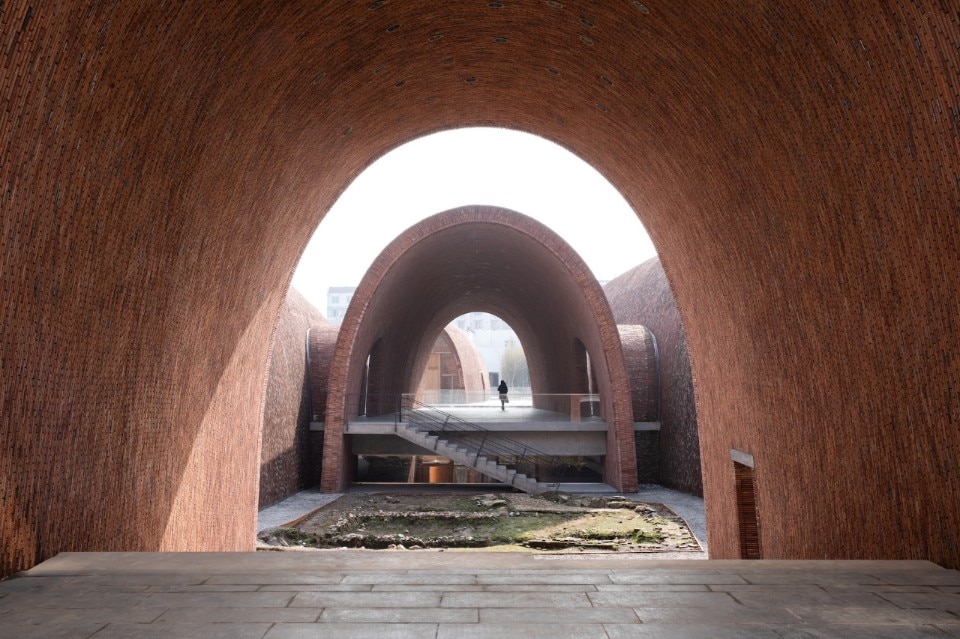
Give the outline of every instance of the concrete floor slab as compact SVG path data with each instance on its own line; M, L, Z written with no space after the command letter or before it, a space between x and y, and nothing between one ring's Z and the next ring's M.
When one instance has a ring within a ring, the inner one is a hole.
M750 609L738 606L724 607L661 607L635 608L634 612L643 624L674 624L686 627L703 625L708 627L725 626L758 625L770 626L796 624L802 620L783 605L762 609Z
M385 593L331 593L305 592L297 594L290 604L291 608L303 606L312 607L359 608L407 608L411 607L422 608L432 608L440 605L442 593L417 591Z
M476 583L494 585L517 584L599 584L611 584L611 579L606 573L546 573L542 572L531 572L507 574L495 574L479 575Z
M0 639L88 639L103 628L105 624L97 623L71 623L56 625L49 625L43 626L2 623L0 627Z
M517 625L505 623L497 624L445 624L440 626L436 639L503 639L507 637L522 637L526 639L599 639L607 636L602 625L596 624L569 624L560 626L552 625L537 625L527 624L518 629Z
M879 596L901 608L933 608L951 611L960 617L960 595L947 593L893 593L885 592Z
M827 625L842 624L850 624L869 625L873 624L894 625L916 625L960 622L960 618L944 610L916 610L893 608L886 608L882 609L872 608L838 607L807 607L791 605L790 612L803 622Z
M794 590L787 592L746 592L728 593L740 604L747 607L758 607L762 608L779 604L787 596L793 606L820 607L869 608L882 609L895 607L891 603L872 592L827 592L816 589L811 589L802 591Z
M270 624L260 623L218 623L184 624L157 623L159 624L110 624L95 634L92 639L262 639L270 628Z
M824 625L822 626L792 626L778 629L778 635L784 639L944 639L944 632L932 626L863 625Z
M321 637L329 637L339 639L433 639L437 636L438 628L437 624L399 624L377 623L330 623L318 628L318 624L277 624L268 632L264 639L317 639Z
M563 624L604 623L638 623L638 618L635 612L630 608L578 608L561 609L553 608L484 608L480 610L480 623L542 624L549 625Z
M584 593L531 592L519 593L506 593L485 592L481 593L445 593L441 602L442 607L465 607L488 608L531 607L560 609L577 607L582 609L591 607L590 601Z
M636 625L618 625L609 624L604 626L608 639L660 639L676 637L686 639L782 639L775 629L758 626L715 626L648 624Z
M152 593L142 604L147 607L162 608L211 608L220 607L235 608L239 607L248 608L274 608L287 606L300 593L282 592L207 592L203 593Z
M733 598L724 593L702 592L635 592L607 592L591 593L587 595L594 606L634 607L717 608L729 608L739 605Z
M684 584L715 585L748 584L739 574L714 574L680 571L643 571L639 572L625 573L615 572L610 575L610 579L614 584L629 585L645 584L652 585L679 585Z
M321 615L319 621L326 623L476 623L480 620L478 609L464 608L352 608L347 609L327 608Z
M292 622L309 623L316 622L324 610L320 608L295 608L279 607L231 608L223 607L199 608L172 608L165 611L155 622L160 623L192 624L215 623L275 623Z

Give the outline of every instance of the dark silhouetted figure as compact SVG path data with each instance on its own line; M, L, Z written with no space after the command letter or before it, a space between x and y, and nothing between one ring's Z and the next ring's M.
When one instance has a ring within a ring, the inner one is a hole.
M507 395L508 391L508 387L505 381L501 379L499 386L498 385L499 398L501 402L501 409L505 411L505 403L510 402Z

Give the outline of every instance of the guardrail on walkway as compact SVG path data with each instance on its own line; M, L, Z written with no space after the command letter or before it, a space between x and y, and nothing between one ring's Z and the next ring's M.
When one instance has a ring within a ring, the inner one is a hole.
M447 436L454 435L456 445L466 448L475 460L482 457L496 458L499 463L529 477L542 477L545 471L552 471L555 479L549 483L556 490L562 482L568 466L559 456L547 454L523 443L487 430L481 426L421 402L408 395L401 397L400 408L397 414L397 421L413 425L418 429L434 434L443 439Z
M600 401L600 395L590 394L509 392L507 404L502 405L496 392L468 392L460 391L431 391L403 394L403 400L413 400L457 416L471 422L512 421L540 421L563 422L602 421Z

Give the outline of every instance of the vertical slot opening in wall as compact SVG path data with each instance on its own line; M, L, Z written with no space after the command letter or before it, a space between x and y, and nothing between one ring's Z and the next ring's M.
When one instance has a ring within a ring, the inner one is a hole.
M756 502L755 475L751 456L740 453L743 457L748 458L733 462L734 470L740 552L741 559L760 559L762 555L760 543L759 524ZM741 462L748 461L750 465Z

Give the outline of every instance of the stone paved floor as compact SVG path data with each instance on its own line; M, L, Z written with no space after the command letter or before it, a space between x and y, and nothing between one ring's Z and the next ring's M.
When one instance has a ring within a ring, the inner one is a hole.
M329 551L321 552L203 553L65 553L0 584L0 638L115 639L189 638L286 639L310 637L455 639L524 637L536 639L659 637L682 638L871 638L960 637L960 573L925 562L699 561L645 561L613 556L601 560L493 553L422 551L405 552Z

